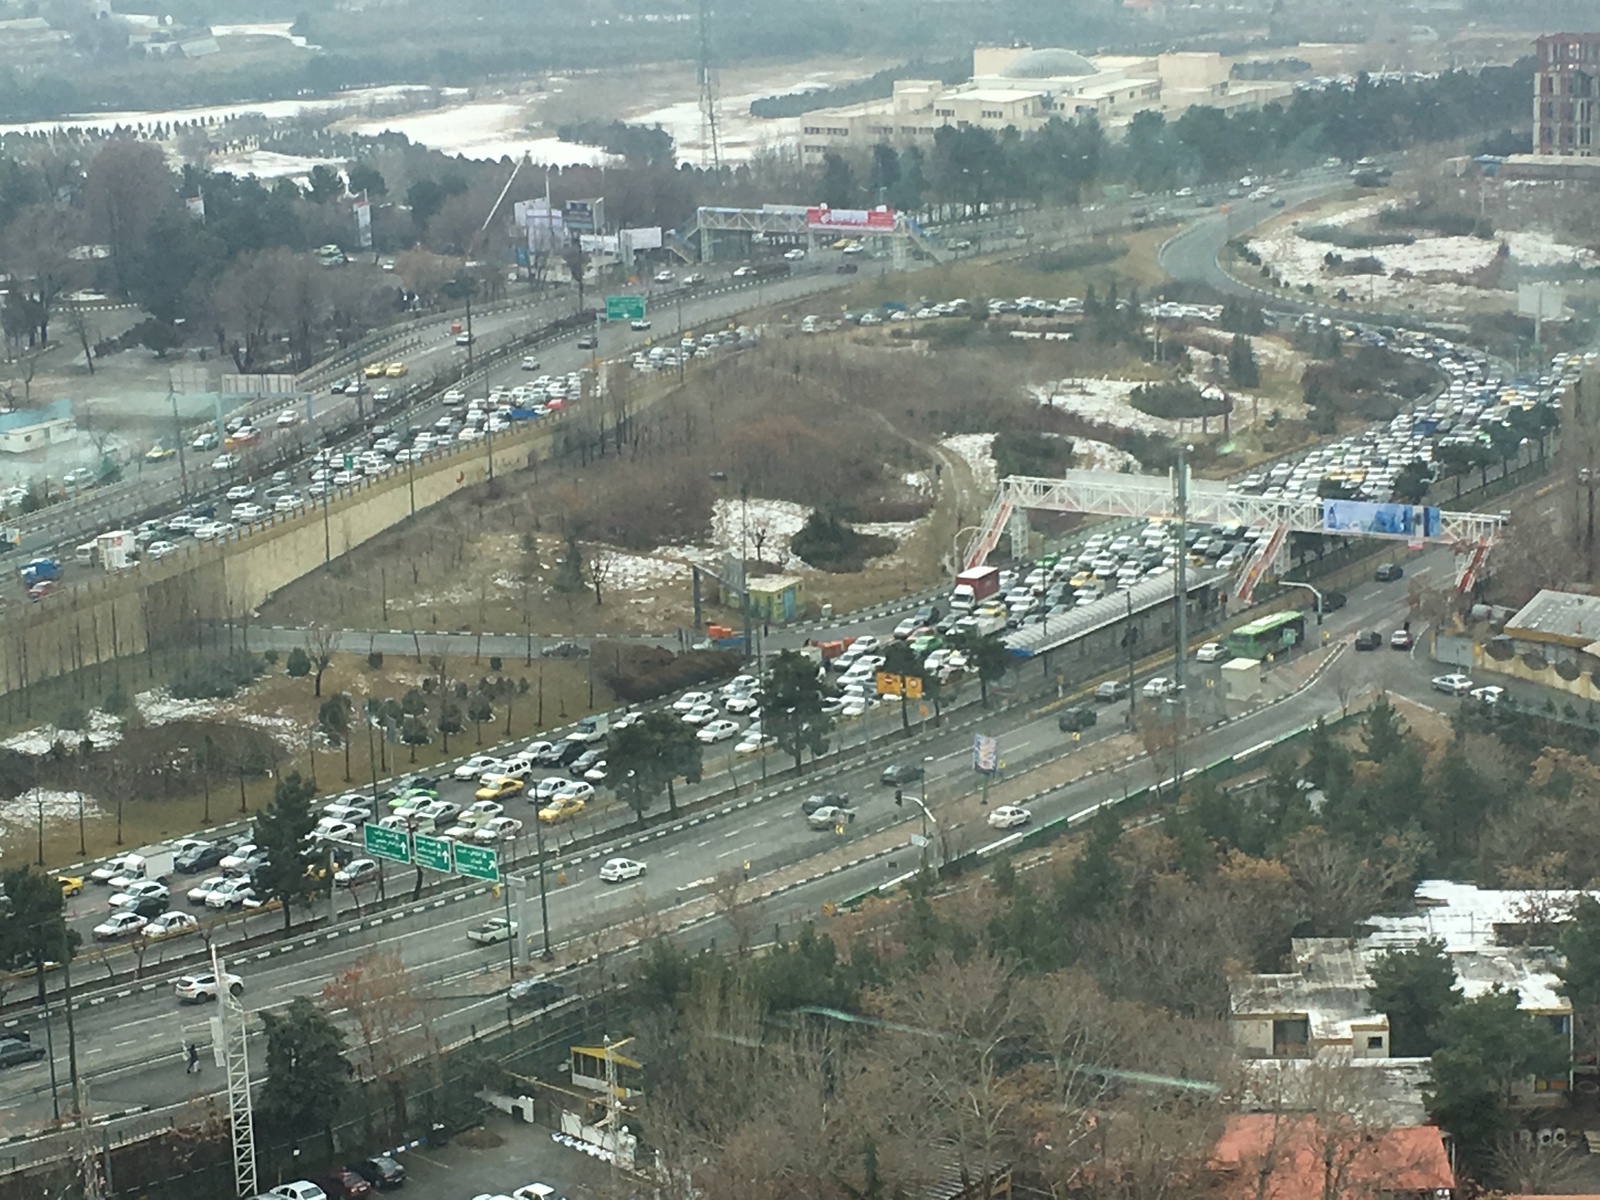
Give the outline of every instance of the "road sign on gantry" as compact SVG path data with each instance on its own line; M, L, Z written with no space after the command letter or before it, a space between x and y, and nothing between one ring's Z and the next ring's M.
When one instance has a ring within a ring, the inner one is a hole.
M642 319L645 314L645 302L643 296L633 295L606 295L605 300L607 320L630 319Z
M497 864L497 853L494 849L467 845L459 845L454 848L455 869L458 874L498 883L500 877Z
M452 844L449 840L418 834L414 836L414 851L417 864L434 870L447 873L452 871Z
M407 865L412 861L407 836L403 831L388 829L370 823L363 825L363 838L365 851L371 856L388 860Z

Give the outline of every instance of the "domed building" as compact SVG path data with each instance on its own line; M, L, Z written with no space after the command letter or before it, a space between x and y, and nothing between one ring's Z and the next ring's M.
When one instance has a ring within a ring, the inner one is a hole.
M802 159L817 166L828 152L866 151L880 142L896 146L930 145L938 127L1036 130L1053 119L1076 120L1092 117L1112 130L1124 125L1139 111L1155 109L1174 117L1195 103L1223 108L1252 107L1290 95L1290 84L1230 79L1231 61L1215 53L1191 52L1144 56L1086 56L1063 47L983 46L975 48L972 79L950 87L937 80L896 80L891 98L807 113L802 119Z

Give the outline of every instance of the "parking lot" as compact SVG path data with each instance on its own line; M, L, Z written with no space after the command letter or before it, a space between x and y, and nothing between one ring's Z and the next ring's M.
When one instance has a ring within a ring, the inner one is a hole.
M444 1147L426 1147L405 1151L398 1156L409 1174L403 1193L410 1200L472 1200L480 1195L505 1195L534 1181L548 1184L568 1200L595 1200L611 1190L612 1169L604 1162L554 1142L549 1128L523 1123L493 1112L482 1127L457 1137ZM618 1172L618 1189L627 1188L629 1176Z

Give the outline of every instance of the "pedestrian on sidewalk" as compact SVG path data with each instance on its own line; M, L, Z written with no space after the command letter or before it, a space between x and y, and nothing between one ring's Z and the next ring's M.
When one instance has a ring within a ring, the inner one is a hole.
M200 1063L198 1046L191 1042L187 1048L187 1059L186 1074L200 1074Z

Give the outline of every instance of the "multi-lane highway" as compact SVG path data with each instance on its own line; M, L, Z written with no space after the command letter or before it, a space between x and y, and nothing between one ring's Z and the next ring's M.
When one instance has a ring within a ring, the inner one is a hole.
M953 717L951 727L830 767L783 791L748 790L712 814L683 820L640 837L627 831L577 857L557 857L548 879L552 936L564 960L582 956L606 934L624 939L631 930L713 915L712 882L725 870L748 871L756 892L783 891L769 901L765 920L791 920L820 912L821 905L898 876L916 865L907 839L922 828L916 806L897 807L878 777L887 761L921 761L928 769L927 801L942 832L933 845L970 848L998 838L985 827L970 766L971 725ZM232 964L246 979L245 1005L256 1010L318 988L332 973L378 942L398 947L416 970L436 1028L446 1039L504 1017L505 947L480 948L465 941L465 929L501 909L502 900L482 891L388 917L378 927L346 928L338 937L255 961L245 956ZM182 1074L180 1050L186 1040L208 1041L204 1011L179 1006L165 986L96 1004L83 997L76 1021L80 1063L88 1073L95 1110L176 1103L216 1081ZM994 804L1035 788L1019 766L1065 757L1039 771L1070 774L1075 756L1134 757L1119 771L1067 784L1031 804L1037 821L1083 811L1109 796L1153 782L1157 769L1123 730L1120 706L1109 706L1081 742L1071 742L1057 729L1054 714L1018 709L983 720L982 731L998 735L1014 776L993 791ZM1308 661L1289 660L1272 683L1281 700L1189 740L1185 759L1195 765L1250 748L1339 707L1335 685L1327 677L1300 691ZM1428 691L1434 668L1413 653L1358 654L1342 651L1337 690L1348 696L1374 684L1430 702L1453 703ZM1333 645L1348 641L1359 628L1393 629L1406 616L1405 585L1368 583L1349 590L1349 603L1323 627ZM42 1063L0 1074L0 1116L14 1126L48 1102L48 1076ZM799 814L799 800L811 789L846 793L856 816L841 833L814 830ZM597 880L598 864L615 852L647 863L648 873L633 883L610 887ZM1413 562L1409 571L1449 571L1448 555L1436 551ZM715 922L707 922L699 936L718 936ZM84 966L78 976L92 988L92 969ZM1204 668L1195 666L1195 687L1204 687ZM105 903L97 891L78 904ZM64 1050L57 1040L58 1068L65 1070ZM846 867L822 879L810 879L835 866Z

